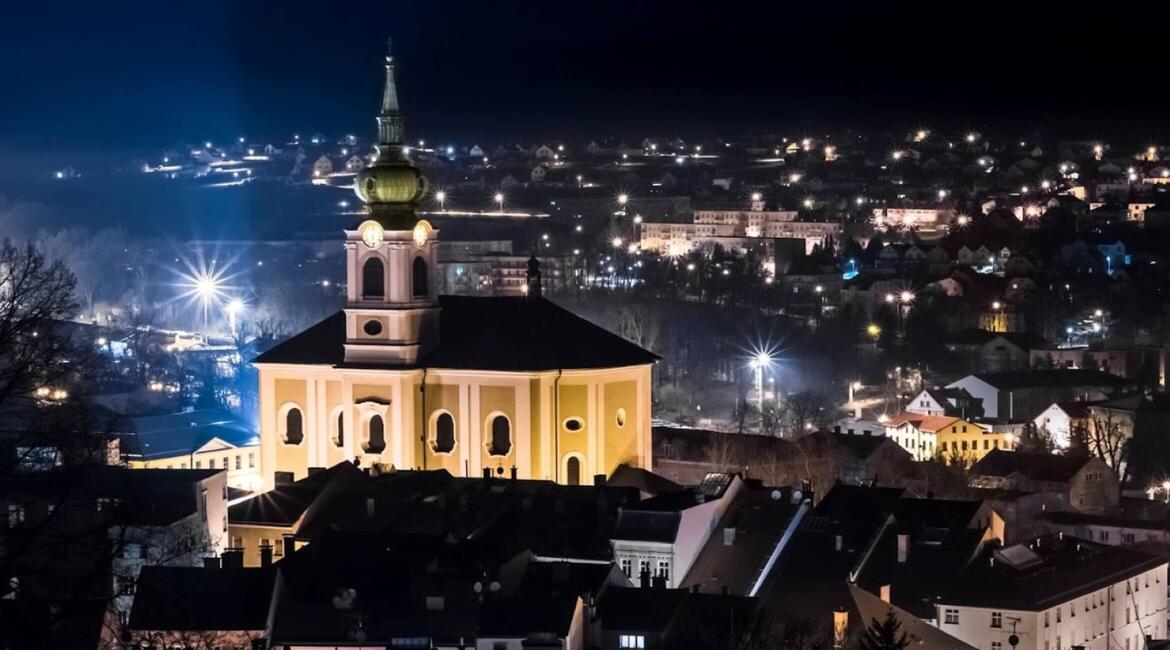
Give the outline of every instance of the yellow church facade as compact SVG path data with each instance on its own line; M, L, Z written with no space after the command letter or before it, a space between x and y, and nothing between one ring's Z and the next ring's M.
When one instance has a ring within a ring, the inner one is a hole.
M344 232L347 270L346 308L259 356L253 362L259 373L261 472L265 489L349 459L362 467L445 470L456 476L512 476L578 484L625 464L651 469L651 371L657 356L555 305L541 296L539 261L529 260L528 294L521 297L437 296L438 230L415 216L414 205L426 194L426 181L405 155L392 58L388 54L375 160L355 178L355 191L366 204L368 218Z
M276 472L287 472L293 480L307 476L310 467L328 467L348 459L365 466L446 470L456 476L482 476L485 469L495 476L512 476L545 479L571 484L588 482L594 474L609 474L621 463L650 467L650 366L529 372L502 372L427 368L396 371L266 364L260 365L261 457L267 489L272 486Z

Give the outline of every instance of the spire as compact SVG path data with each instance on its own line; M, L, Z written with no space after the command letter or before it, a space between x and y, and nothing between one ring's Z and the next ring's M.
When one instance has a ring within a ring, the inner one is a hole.
M376 119L378 127L378 136L375 160L359 173L355 181L354 190L367 205L370 215L385 228L393 230L409 230L414 227L417 220L412 207L426 192L426 180L412 164L405 152L404 142L403 119L400 112L395 77L395 63L388 40L385 60L385 82L381 109Z
M391 51L391 39L387 39L387 53L385 59L386 76L385 80L381 116L399 115L399 105L397 95L394 72L394 60Z
M379 159L394 160L403 159L402 148L404 139L403 128L403 121L401 116L396 87L394 58L390 49L391 43L388 38L387 45L387 53L385 57L385 79L381 111L377 119L379 136L378 143Z

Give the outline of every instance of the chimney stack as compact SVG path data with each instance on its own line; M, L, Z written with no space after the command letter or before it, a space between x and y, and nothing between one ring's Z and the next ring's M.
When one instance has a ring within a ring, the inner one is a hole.
M220 558L215 556L209 557L203 557L203 564L204 568L209 569L215 570L220 568L221 564Z
M243 567L243 551L240 549L226 549L222 554L222 565L224 569L239 569Z
M649 569L642 569L639 575L639 586L642 588L648 588L650 585L650 573Z
M897 537L897 561L900 563L906 563L908 558L910 537L909 534L903 533L899 533Z
M268 567L272 565L273 559L273 549L271 545L265 544L260 547L260 562L262 567Z
M604 487L606 484L606 478L607 478L605 474L596 474L593 478L593 483L595 487Z

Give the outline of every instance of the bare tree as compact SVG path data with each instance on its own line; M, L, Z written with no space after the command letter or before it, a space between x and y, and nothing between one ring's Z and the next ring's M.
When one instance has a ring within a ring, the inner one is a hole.
M51 263L33 247L17 247L8 240L0 243L0 351L0 406L14 397L32 394L39 388L54 383L70 372L68 341L53 332L57 322L72 317L76 307L72 294L75 283L72 274L59 262Z
M1124 419L1108 409L1100 410L1093 409L1085 433L1089 452L1102 460L1116 471L1120 480L1124 485L1125 479L1123 469L1126 459L1131 435L1131 431Z

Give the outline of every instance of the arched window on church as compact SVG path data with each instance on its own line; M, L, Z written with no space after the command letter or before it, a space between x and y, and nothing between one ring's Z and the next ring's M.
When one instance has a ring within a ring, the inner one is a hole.
M385 441L385 429L384 420L381 415L376 414L370 417L367 426L368 433L366 443L363 447L366 452L373 453L379 453L385 450L386 446Z
M371 257L363 264L362 275L362 298L369 299L378 299L380 300L385 298L385 287L384 266L381 260L377 257Z
M511 438L510 423L505 415L500 414L493 417L491 421L490 430L491 434L489 450L489 454L495 456L506 456L509 452L511 448Z
M291 444L298 445L302 442L304 437L303 422L303 414L299 408L293 407L288 410L285 415L285 424L284 439L286 443Z
M429 295L429 286L428 267L426 261L421 257L415 257L412 267L412 282L413 288L412 295L415 297L425 297Z
M435 420L435 426L432 450L437 453L449 453L453 451L455 444L455 423L452 415L447 412L441 412Z
M566 484L571 485L580 485L581 481L581 466L580 459L576 456L570 456L566 461Z

